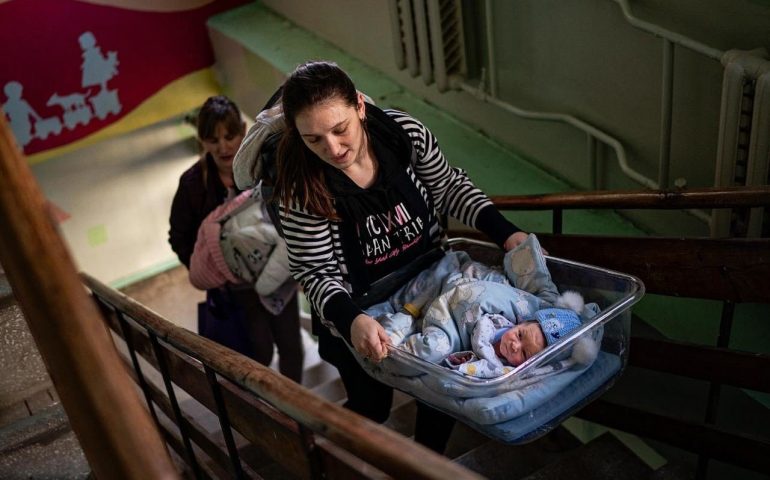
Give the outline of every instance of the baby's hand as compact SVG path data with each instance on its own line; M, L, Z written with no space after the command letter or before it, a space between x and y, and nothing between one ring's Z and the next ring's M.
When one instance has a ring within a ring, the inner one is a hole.
M518 231L509 236L504 243L503 247L505 251L509 251L516 247L527 239L528 235L527 233L522 231Z
M526 241L529 234L523 231L516 232L507 238L504 243L503 247L506 252L511 250L515 248ZM542 253L545 255L549 255L548 251L541 246Z

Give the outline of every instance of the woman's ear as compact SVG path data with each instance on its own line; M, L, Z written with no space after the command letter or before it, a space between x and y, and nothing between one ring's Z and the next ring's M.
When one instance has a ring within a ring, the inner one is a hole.
M360 120L363 121L365 120L365 103L364 96L361 92L357 92L357 110L359 117Z

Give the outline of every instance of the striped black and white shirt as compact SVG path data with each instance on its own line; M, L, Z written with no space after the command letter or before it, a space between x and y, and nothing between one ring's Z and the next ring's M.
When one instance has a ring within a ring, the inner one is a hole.
M282 204L279 209L281 225L288 249L291 274L301 285L314 310L319 314L322 322L348 339L350 326L355 316L363 312L352 301L350 294L353 290L342 245L341 223L308 212L294 204L287 211ZM416 159L407 169L407 174L428 205L430 196L435 209L428 230L432 244L438 245L445 235L437 220L444 214L454 217L469 227L476 228L487 234L500 245L513 233L519 230L499 213L487 196L474 185L462 169L450 167L440 149L437 140L421 122L402 112L394 110L383 110L387 115L405 130L416 154Z

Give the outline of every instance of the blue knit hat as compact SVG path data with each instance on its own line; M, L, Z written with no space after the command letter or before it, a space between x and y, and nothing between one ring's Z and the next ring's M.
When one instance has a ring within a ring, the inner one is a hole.
M535 319L539 324L544 334L547 345L551 345L567 335L572 331L581 325L580 317L572 310L557 308L547 308L535 312Z

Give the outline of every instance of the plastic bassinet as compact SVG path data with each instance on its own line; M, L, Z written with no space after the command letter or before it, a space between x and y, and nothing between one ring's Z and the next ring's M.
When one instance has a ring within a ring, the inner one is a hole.
M614 384L627 365L631 308L644 294L643 282L633 276L582 263L545 256L552 279L560 291L573 290L582 294L586 302L595 302L601 311L562 340L540 352L506 374L492 379L470 377L413 355L397 347L391 347L389 356L378 365L363 359L351 348L358 361L369 374L386 384L403 391L464 422L487 436L512 444L528 442L542 436L583 406L599 396ZM504 253L495 244L457 237L449 242L452 250L464 250L475 260L488 265L501 265ZM594 341L599 350L589 364L581 365L569 361L571 346L580 338Z

